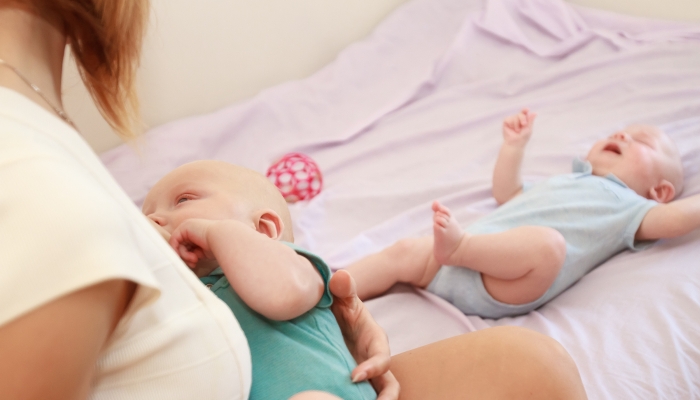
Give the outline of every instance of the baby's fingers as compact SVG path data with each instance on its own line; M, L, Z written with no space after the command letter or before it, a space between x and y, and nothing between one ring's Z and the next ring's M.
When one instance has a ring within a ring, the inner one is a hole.
M520 126L527 126L528 124L529 119L528 116L528 111L527 109L523 109L517 116L518 117L518 121Z
M198 253L197 249L193 249L181 243L176 250L181 259L190 267L193 267L201 257Z
M504 125L508 128L515 130L519 129L519 119L517 115L513 115L515 116L510 116L505 119L504 121Z
M180 257L190 268L194 267L199 259L204 257L204 253L202 248L190 242L184 234L182 230L176 230L171 237L169 243L170 245Z
M533 112L529 112L527 116L528 120L528 125L532 125L537 115L537 114Z

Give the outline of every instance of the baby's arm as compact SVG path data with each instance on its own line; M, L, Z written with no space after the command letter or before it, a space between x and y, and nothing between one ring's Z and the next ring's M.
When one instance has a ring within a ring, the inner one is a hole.
M504 203L521 193L523 188L520 170L524 153L525 147L532 133L532 127L536 114L524 108L520 113L506 118L503 123L503 131L504 141L499 153L493 175L493 184L492 193L499 205Z
M321 298L325 287L322 277L308 259L299 255L291 248L235 220L212 220L193 219L183 222L173 233L169 243L192 269L201 258L216 258L234 290L247 305L257 312L272 320L288 320L300 316L315 306Z
M652 208L646 215L636 233L635 239L642 241L676 237L684 235L691 232L696 229L700 228L700 194L664 204L660 204Z

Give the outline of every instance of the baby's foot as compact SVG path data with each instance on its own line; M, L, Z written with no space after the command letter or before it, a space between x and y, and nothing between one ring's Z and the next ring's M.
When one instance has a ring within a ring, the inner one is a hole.
M432 206L434 213L433 221L434 247L433 251L435 259L441 264L452 264L451 261L452 256L459 245L465 233L451 214L449 209L435 200Z

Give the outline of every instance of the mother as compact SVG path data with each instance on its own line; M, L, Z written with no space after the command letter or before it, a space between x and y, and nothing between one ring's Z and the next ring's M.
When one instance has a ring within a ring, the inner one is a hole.
M84 81L103 116L124 139L131 139L138 120L134 82L147 10L147 0L0 0L0 227L0 399L73 399L88 398L141 399L245 399L250 388L251 366L245 339L231 311L203 286L159 236L106 171L63 111L60 90L65 45L70 45ZM401 399L504 398L586 398L578 372L569 355L553 340L520 328L494 328L453 338L389 358L387 339L355 295L349 274L339 273L330 284L337 299L334 309L350 349L383 398L396 399L401 386ZM323 398L323 394L305 393L296 398Z

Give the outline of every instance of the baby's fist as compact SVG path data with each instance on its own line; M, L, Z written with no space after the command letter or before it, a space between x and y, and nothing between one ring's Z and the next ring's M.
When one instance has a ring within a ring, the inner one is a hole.
M200 219L189 219L182 222L173 232L169 240L171 246L188 266L194 269L200 260L214 258L209 244L208 235L209 229L217 222L215 221Z
M530 111L526 108L523 108L520 113L505 118L503 122L503 134L505 143L517 146L525 146L529 140L532 133L533 124L536 114Z

